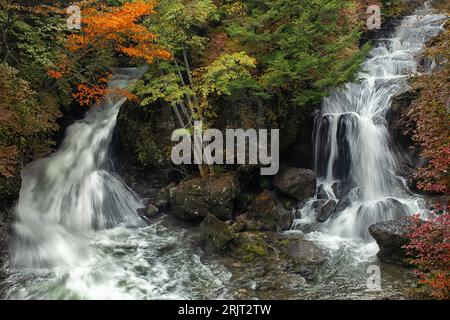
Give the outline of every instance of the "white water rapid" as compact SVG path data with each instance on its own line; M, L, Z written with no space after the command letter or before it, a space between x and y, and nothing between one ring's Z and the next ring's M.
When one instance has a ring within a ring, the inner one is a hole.
M136 213L140 205L137 199L112 170L109 155L110 144L118 113L126 98L113 93L109 94L100 105L93 108L82 121L77 122L68 128L63 144L57 152L49 158L35 162L22 171L22 187L17 208L17 222L15 226L16 236L13 265L29 267L58 266L64 264L70 265L79 260L86 250L85 236L98 230L110 229L119 225L136 226L143 224ZM110 88L124 88L134 79L138 78L143 71L129 69L115 75L110 84Z
M201 263L198 255L178 243L188 241L182 232L171 232L159 222L147 227L136 211L141 207L140 200L121 180L113 170L110 158L110 145L120 108L127 99L117 92L130 85L143 74L144 69L117 69L110 84L110 92L100 104L87 113L84 119L75 123L67 129L66 136L59 150L49 158L35 162L23 170L20 197L16 210L15 237L11 255L10 267L12 271L9 292L5 295L11 299L128 299L201 298L208 294L220 295L222 278L229 275L216 267L214 272ZM193 289L200 284L201 289Z
M376 45L363 65L359 83L349 83L342 89L334 92L324 100L320 115L316 118L315 133L315 152L316 172L319 178L319 185L317 197L308 202L301 210L301 219L296 221L296 228L301 229L315 219L316 212L328 201L331 208L338 203L335 211L318 232L311 235L333 247L339 247L338 243L347 239L371 240L367 227L377 222L388 220L400 216L416 214L423 209L422 201L408 190L402 178L397 175L399 164L388 130L387 116L390 110L392 97L407 90L410 77L418 72L418 55L423 49L427 41L440 33L447 16L434 14L428 1L424 6L416 10L414 15L405 17L390 38L376 40ZM371 246L375 251L377 246ZM372 255L374 250L369 250Z

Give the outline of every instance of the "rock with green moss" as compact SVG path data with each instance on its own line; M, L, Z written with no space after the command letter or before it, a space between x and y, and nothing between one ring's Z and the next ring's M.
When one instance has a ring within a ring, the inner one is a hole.
M239 193L239 186L237 177L235 173L231 172L207 178L195 178L183 182L176 187L170 189L170 201L171 213L178 218L185 221L199 221L204 218L209 214L211 214L224 221L232 219L235 199Z
M130 167L135 167L138 171L144 167L152 167L158 169L171 168L170 152L173 144L170 138L174 130L178 128L177 124L171 109L166 106L156 104L149 108L143 108L132 101L127 101L122 107L118 116L116 130L118 138L118 146L119 150L118 154L121 164Z
M294 214L284 208L274 192L265 191L256 197L249 211L245 217L247 230L262 231L273 231L277 232L287 230L291 228L293 222Z
M236 234L233 243L235 247L233 251L234 255L244 262L250 262L259 257L265 257L269 255L269 246L267 238L269 234L260 232L250 232L249 231Z
M226 250L231 242L234 238L234 233L231 229L229 225L223 222L211 214L208 214L205 218L200 225L200 230L201 238L206 247L210 248L214 251L222 251Z

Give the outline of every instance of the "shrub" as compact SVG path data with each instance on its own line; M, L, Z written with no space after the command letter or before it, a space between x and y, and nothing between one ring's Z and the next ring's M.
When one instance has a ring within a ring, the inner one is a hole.
M441 215L436 216L425 222L423 222L418 216L414 217L416 224L409 235L410 241L409 245L404 246L410 256L414 257L411 263L416 268L415 271L419 278L419 283L424 292L428 292L433 298L446 300L450 298L450 215L448 212Z

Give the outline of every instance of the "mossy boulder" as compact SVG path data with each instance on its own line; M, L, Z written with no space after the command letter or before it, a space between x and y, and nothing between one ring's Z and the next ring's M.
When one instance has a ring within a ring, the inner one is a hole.
M235 173L231 172L221 174L213 177L203 178L199 177L182 182L176 187L170 189L170 201L171 213L178 218L185 221L199 221L211 214L224 221L232 219L235 200L239 192L239 186L237 177Z
M269 242L267 238L269 235L268 233L258 232L251 232L247 231L236 234L233 243L235 247L232 253L239 259L245 262L250 262L257 258L265 257L269 255L269 248L270 250Z
M231 242L234 238L234 233L231 229L229 225L210 214L209 213L200 225L200 230L201 238L206 247L210 248L214 251L221 251L226 250Z
M285 209L277 197L275 193L266 190L256 197L249 211L242 219L246 221L246 226L247 230L260 231L276 231L274 232L284 231L290 229L292 225L294 217L293 213Z

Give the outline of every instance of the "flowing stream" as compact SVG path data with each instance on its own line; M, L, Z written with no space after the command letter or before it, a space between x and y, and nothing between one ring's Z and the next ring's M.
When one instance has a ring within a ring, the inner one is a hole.
M312 234L336 248L336 241L353 239L359 241L373 243L367 228L377 222L426 211L422 199L411 193L408 189L403 178L397 175L399 164L388 129L388 117L393 97L407 90L410 76L418 72L417 56L423 49L426 42L440 33L448 16L433 14L428 1L424 6L416 10L414 15L404 18L391 37L377 40L376 45L363 65L359 83L346 84L345 88L334 92L324 100L320 115L316 117L315 132L315 152L316 172L319 178L319 194L301 209L301 218L296 222L298 227L309 223L315 217L317 206L326 202L339 203L335 212L319 232ZM376 246L370 245L376 250Z
M407 88L409 75L417 73L416 57L428 39L439 34L446 16L432 14L431 8L427 4L413 15L405 18L390 39L380 39L363 66L360 83L350 84L325 99L321 113L316 122L316 168L323 194L330 200L343 200L342 211L307 236L332 252L332 258L324 267L317 281L307 284L283 278L284 285L274 288L269 286L279 281L264 273L259 275L248 268L233 275L219 260L206 259L193 238L194 231L174 225L166 216L148 227L138 215L136 210L142 206L139 199L114 172L110 158L110 146L118 112L125 99L112 90L100 105L92 109L85 117L68 128L63 144L57 152L49 158L33 163L23 170L20 198L16 211L15 236L8 269L10 276L5 282L3 296L9 299L212 299L232 297L238 288L248 285L251 298L343 298L374 297L365 293L366 264L375 263L377 247L367 233L368 226L378 221L415 213L422 207L421 201L409 191L396 172L398 161L392 149L386 120L392 97ZM138 69L118 69L110 84L110 88L126 88L144 72ZM300 210L301 217L296 222L297 227L310 223L315 217L314 198ZM388 272L388 286L395 287L397 279L394 272Z

